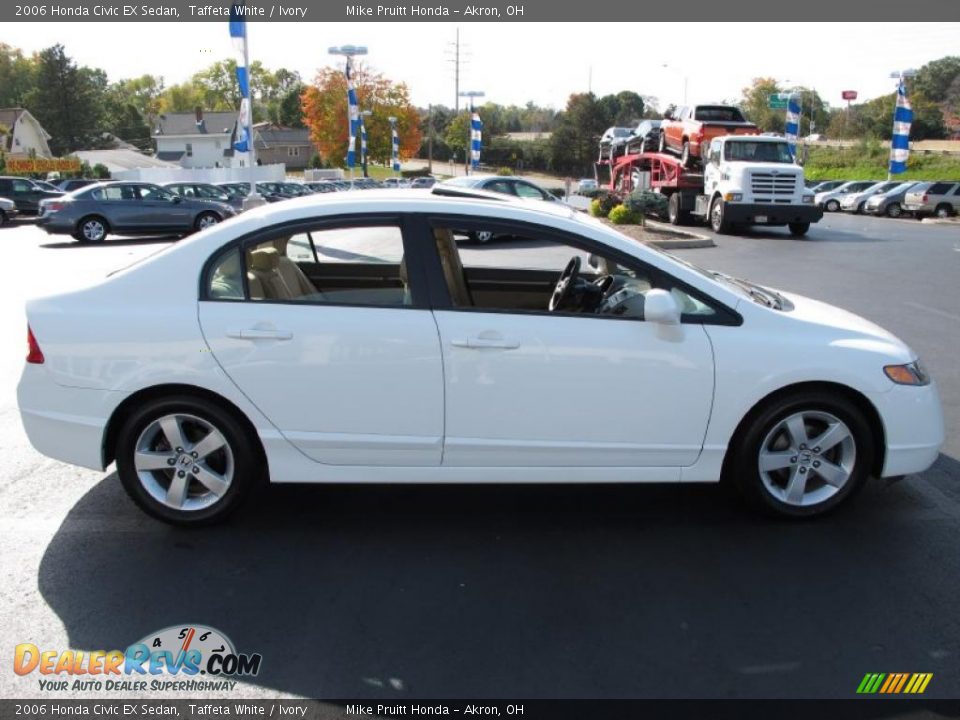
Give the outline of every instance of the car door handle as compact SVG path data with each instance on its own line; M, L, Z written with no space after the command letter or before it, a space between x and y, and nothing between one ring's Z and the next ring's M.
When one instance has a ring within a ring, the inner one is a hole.
M492 336L483 334L463 339L457 339L451 340L451 344L455 347L459 347L471 349L515 349L521 346L521 342L519 338Z
M290 340L293 336L292 332L273 329L249 328L235 330L228 330L226 334L229 338L254 340Z

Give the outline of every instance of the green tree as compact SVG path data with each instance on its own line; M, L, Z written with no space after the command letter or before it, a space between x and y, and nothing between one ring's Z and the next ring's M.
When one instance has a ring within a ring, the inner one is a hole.
M447 126L444 133L444 140L447 147L452 151L456 151L456 156L460 161L465 161L470 145L470 136L471 120L469 112L462 112L455 116Z
M0 43L0 107L21 107L25 105L27 96L29 92L35 84L36 63L33 58L25 57L19 49Z
M921 67L910 83L914 92L921 94L931 101L936 102L942 102L946 100L951 86L960 74L960 56L947 56L928 63Z
M567 172L580 173L587 172L597 155L597 149L600 137L606 128L608 122L593 93L579 93L570 95L566 108L560 115L551 138L552 162L555 169Z
M151 145L151 129L137 108L133 103L127 103L114 109L109 118L108 124L111 132L119 138L138 147L143 150L149 149Z

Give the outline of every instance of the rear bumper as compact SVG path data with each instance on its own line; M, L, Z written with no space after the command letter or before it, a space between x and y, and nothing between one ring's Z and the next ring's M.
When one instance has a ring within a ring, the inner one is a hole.
M790 223L816 223L823 217L823 210L815 205L793 205L738 203L727 203L724 207L725 218L731 222L736 223L783 225ZM758 222L757 217L766 218L766 220Z
M75 222L58 219L55 214L50 214L38 218L35 224L49 234L72 234L75 230Z

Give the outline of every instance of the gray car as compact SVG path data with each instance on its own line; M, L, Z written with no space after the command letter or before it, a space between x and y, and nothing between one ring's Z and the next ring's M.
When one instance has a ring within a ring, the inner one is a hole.
M166 233L187 233L204 229L237 214L230 205L218 201L183 198L155 184L139 182L115 181L86 187L53 200L41 202L39 224L49 234L68 234L82 242L101 242L110 234L140 235Z
M910 190L905 198L904 207L918 218L929 216L944 218L960 213L960 182L952 181L945 182L935 182Z
M193 199L210 200L230 205L238 213L242 211L243 195L232 195L222 188L210 183L186 181L176 181L163 184L166 189L185 199Z
M906 194L916 188L920 184L916 182L903 182L886 192L874 195L867 200L864 207L864 213L876 215L886 215L892 218L900 217L904 211L903 206Z

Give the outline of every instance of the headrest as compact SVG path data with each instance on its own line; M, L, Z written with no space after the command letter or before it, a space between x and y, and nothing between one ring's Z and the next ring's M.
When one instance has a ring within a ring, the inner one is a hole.
M253 251L249 256L249 265L251 270L261 272L268 272L277 269L279 265L280 256L277 250L271 246Z

